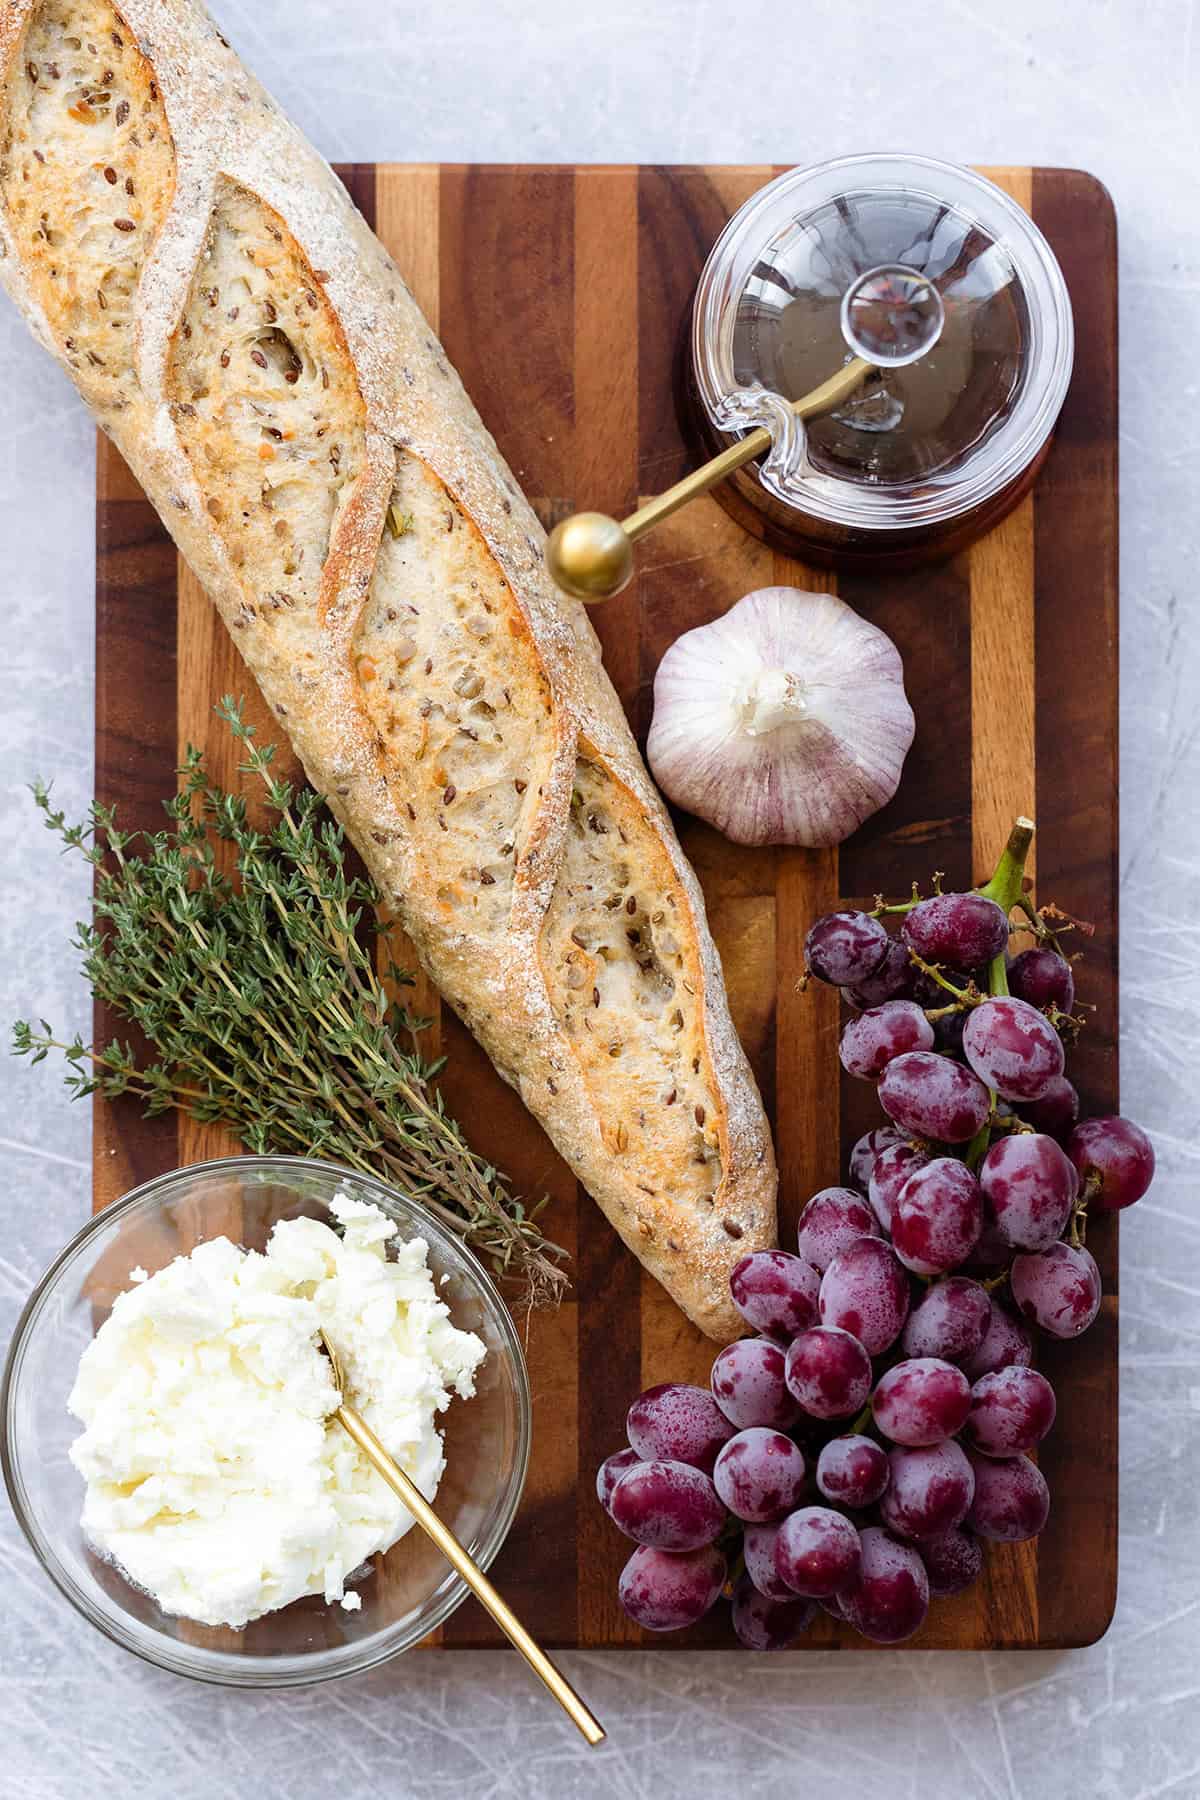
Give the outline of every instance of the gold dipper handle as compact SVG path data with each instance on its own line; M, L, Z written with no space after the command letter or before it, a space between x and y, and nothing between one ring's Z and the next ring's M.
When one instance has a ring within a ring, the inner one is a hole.
M605 1731L556 1666L538 1646L496 1590L403 1470L398 1466L357 1411L343 1402L334 1416L368 1458L424 1530L568 1714L589 1744L596 1746L605 1739Z
M772 441L767 428L759 427L639 509L622 523L595 511L576 514L558 523L547 542L546 561L551 577L560 588L589 604L615 596L626 586L633 573L632 543L689 501L765 452ZM875 365L857 356L823 383L791 403L793 412L802 419L830 409L851 394Z

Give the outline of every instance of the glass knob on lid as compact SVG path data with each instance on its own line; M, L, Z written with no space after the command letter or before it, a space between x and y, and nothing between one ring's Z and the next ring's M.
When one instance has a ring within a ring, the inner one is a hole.
M853 281L843 295L840 312L841 333L851 351L878 366L901 367L918 360L931 350L942 333L946 313L939 291L931 278L903 264L886 264L865 272Z
M998 187L968 170L914 156L850 157L781 176L750 199L730 221L708 258L697 289L692 322L691 399L705 450L720 447L759 426L773 439L765 459L738 471L716 495L751 528L802 554L836 562L952 549L1003 514L1033 477L1065 396L1073 357L1072 319L1065 283L1047 242L1021 207ZM867 359L873 370L838 407L801 422L787 404L856 357Z

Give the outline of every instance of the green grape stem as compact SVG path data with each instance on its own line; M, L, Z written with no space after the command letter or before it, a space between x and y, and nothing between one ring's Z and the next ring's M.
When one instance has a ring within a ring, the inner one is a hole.
M861 1412L845 1429L846 1435L857 1435L864 1434L873 1423L874 1417L871 1401L869 1399Z
M989 882L977 891L999 905L1007 918L1015 908L1023 903L1025 887L1025 866L1037 827L1032 820L1020 815L1014 824L1007 842ZM969 1168L977 1169L991 1143L997 1099L996 1091L990 1089L990 1116L967 1148L966 1159ZM988 967L988 993L991 998L1009 994L1006 950L1002 949Z
M1025 866L1036 830L1033 821L1022 816L1015 822L1004 850L988 883L977 891L998 903L1007 918L1024 899ZM1006 953L1003 949L992 962L989 969L989 993L993 996L1008 994Z
M876 894L872 916L877 917L884 915L901 915L909 913L922 903L922 898L918 884L914 881L912 885L912 898L906 902L889 903L881 892ZM941 884L943 877L943 871L934 871L931 879L933 892L940 895L942 891Z
M953 1002L940 1009L925 1009L927 1018L933 1019L968 1006L979 1004L985 996L980 995L971 983L966 989L960 988L945 976L940 965L930 963L909 946L910 963L927 975L941 988L954 997Z
M1099 1190L1102 1184L1099 1176L1093 1170L1080 1184L1073 1206L1069 1223L1068 1241L1072 1247L1077 1249L1085 1247L1088 1221L1088 1203Z

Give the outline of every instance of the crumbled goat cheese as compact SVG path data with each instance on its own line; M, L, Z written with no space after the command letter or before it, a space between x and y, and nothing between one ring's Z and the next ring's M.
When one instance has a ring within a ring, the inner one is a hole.
M68 1407L86 1427L69 1454L87 1483L82 1522L86 1537L171 1614L236 1627L313 1592L355 1611L362 1601L343 1587L348 1575L411 1528L412 1518L345 1432L330 1417L338 1404L328 1362L314 1337L320 1325L338 1354L349 1399L426 1497L433 1500L445 1462L434 1419L455 1394L469 1398L485 1348L478 1336L455 1329L435 1288L423 1239L399 1243L394 1261L386 1256L397 1229L378 1208L340 1195L331 1204L343 1234L312 1218L277 1222L264 1254L244 1251L222 1237L204 1243L147 1279L140 1268L82 1357Z

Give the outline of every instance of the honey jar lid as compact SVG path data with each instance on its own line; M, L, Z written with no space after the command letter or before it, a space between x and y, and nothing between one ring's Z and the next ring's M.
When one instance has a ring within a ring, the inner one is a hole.
M1045 444L1065 397L1073 360L1072 313L1063 275L1045 239L1022 208L996 185L969 170L913 155L853 156L784 174L758 192L733 216L708 258L697 289L692 326L693 369L699 397L714 428L733 437L765 424L774 440L757 478L782 501L813 517L867 532L937 524L982 505L1020 476ZM874 365L859 389L835 409L801 424L786 404L812 389L858 354Z

